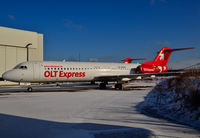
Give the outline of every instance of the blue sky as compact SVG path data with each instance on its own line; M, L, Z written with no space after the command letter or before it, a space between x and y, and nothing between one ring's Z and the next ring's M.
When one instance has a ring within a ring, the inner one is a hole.
M72 56L78 59L78 54L80 53L82 61L86 61L90 58L98 58L105 61L118 62L122 59L127 57L138 58L145 58L152 60L155 56L157 51L163 47L178 48L195 46L198 49L188 51L173 53L169 63L173 64L182 63L182 62L195 63L199 61L200 57L200 0L95 0L88 1L86 0L41 0L27 1L21 0L7 0L5 1L1 1L0 16L0 26L15 28L38 32L44 34L44 60L60 60L67 59Z

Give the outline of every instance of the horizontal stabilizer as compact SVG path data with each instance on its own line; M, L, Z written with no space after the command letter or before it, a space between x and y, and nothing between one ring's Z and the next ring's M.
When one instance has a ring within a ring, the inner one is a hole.
M135 60L147 60L144 58L139 58L135 59L129 58L124 59L126 60L121 60L125 62L123 63L130 63Z

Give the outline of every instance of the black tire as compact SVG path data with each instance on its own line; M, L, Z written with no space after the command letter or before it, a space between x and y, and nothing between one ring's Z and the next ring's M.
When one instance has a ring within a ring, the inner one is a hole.
M95 81L91 81L90 85L91 83L91 85L95 85Z
M106 84L104 83L100 83L99 88L101 89L105 89L106 88Z
M32 92L32 87L28 87L27 90L28 92Z
M122 88L122 84L118 83L116 84L115 85L115 89L117 89L122 90L123 86Z

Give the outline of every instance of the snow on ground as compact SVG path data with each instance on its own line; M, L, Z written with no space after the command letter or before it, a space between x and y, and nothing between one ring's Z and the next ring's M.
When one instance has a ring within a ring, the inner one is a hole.
M137 105L144 100L143 98L147 95L151 88L143 90L120 91L112 90L97 90L91 89L78 92L68 92L22 93L12 93L9 95L0 95L0 137L6 138L13 137L28 138L26 137L35 138L39 137L74 138L82 137L87 138L119 138L124 137L128 138L135 137L162 137L166 138L171 137L200 137L200 132L190 127L172 122L166 120L145 115L138 111ZM142 82L145 85L152 84Z
M200 105L199 107L200 101L200 86L199 88L200 83L200 79L190 78L185 78L183 79L171 79L165 80L161 82L145 97L145 101L139 104L140 108L142 108L144 113L144 111L145 111L152 114L161 116L169 119L178 121L178 122L192 126L197 128L200 129Z

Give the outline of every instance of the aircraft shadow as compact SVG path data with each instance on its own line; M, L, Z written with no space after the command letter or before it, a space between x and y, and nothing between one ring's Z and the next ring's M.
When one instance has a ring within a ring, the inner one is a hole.
M83 137L107 138L120 138L124 137L129 138L136 137L141 138L154 137L153 133L150 131L146 129L121 126L111 125L107 124L85 123L75 123L57 122L37 119L25 117L10 115L1 113L0 116L0 137L3 138L19 137L22 138L48 138L63 137L68 138L68 137L72 138Z
M77 84L72 84L66 85L66 84L62 86L43 85L39 86L40 85L33 86L33 91L31 92L81 92L89 90L117 90L111 86L113 85L106 85L108 86L104 89L100 89L98 85L81 84L75 85ZM0 93L12 93L27 92L27 88L25 87L21 87L17 86L15 87L4 87L0 88ZM140 90L144 90L153 86L128 86L124 88L123 91Z

